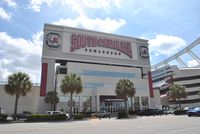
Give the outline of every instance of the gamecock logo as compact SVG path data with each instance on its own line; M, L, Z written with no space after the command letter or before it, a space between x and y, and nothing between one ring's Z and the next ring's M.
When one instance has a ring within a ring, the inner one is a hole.
M149 56L148 48L145 46L140 46L139 49L139 55L143 58L148 58Z
M46 42L47 46L53 48L57 48L61 46L62 42L61 43L62 39L61 37L63 37L58 33L51 33L53 32L49 33L46 35Z

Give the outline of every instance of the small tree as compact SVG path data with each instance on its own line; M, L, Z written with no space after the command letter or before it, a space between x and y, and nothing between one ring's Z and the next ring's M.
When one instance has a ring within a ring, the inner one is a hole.
M134 90L134 84L128 79L122 79L121 81L120 79L116 85L116 87L115 91L116 95L124 99L125 110L127 113L128 114L127 105L128 95L129 97L130 93L133 93L130 95L132 95L136 92L130 90Z
M31 84L30 77L25 73L19 72L8 76L8 84L5 85L5 92L13 96L14 94L16 98L15 97L14 113L14 120L16 120L16 116L18 104L18 101L21 96L26 96L29 91L30 93L32 86L32 82Z
M131 101L131 110L133 110L133 97L135 96L136 90L134 87L134 85L131 81L131 83L129 83L130 89L128 95L130 97ZM129 80L129 82L130 82L130 81Z
M180 110L181 108L181 104L180 99L182 98L186 98L187 96L187 94L185 90L185 87L181 85L176 84L172 86L169 88L168 96L169 94L170 98L174 100L174 101L178 101L179 105Z
M76 93L74 94L78 94L82 92L82 87L83 89L82 82L81 77L80 77L75 74L70 74L68 75L69 74L65 75L65 76L61 83L61 89L62 93L66 94L69 93L70 95L70 115L72 115L73 98L73 94Z
M57 92L55 91L51 91L47 92L47 96L46 94L44 101L47 103L50 103L51 105L51 110L56 110L52 108L54 107L53 106L59 102L59 97L58 99Z

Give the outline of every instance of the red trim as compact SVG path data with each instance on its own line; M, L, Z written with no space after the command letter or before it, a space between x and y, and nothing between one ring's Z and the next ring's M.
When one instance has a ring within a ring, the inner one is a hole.
M154 97L153 87L152 80L152 75L150 71L148 73L148 81L149 85L150 97Z
M46 91L47 79L48 65L48 63L42 63L42 67L41 80L40 92L40 96L45 96L46 95Z

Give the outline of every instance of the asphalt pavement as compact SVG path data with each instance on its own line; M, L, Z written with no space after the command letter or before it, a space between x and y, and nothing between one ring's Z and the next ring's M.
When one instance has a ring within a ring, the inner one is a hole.
M75 121L55 122L32 123L12 123L0 124L0 134L199 134L200 132L200 117L196 117L180 116L169 115L167 116L163 115L165 116L136 117L129 119L119 119L113 118L109 119L107 118L99 120L100 119L95 119L80 121Z

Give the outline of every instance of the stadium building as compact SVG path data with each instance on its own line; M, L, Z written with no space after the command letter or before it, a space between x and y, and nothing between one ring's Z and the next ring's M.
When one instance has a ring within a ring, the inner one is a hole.
M106 110L112 112L116 112L123 108L123 100L117 97L116 98L115 89L116 83L121 79L129 79L133 82L136 89L136 94L134 98L134 105L136 110L138 109L156 107L153 98L154 97L151 77L148 44L148 40L122 36L86 30L67 27L45 24L44 29L44 40L42 58L42 73L40 95L39 111L43 111L49 110L48 105L44 103L44 98L47 92L57 90L60 101L56 107L57 110L62 109L69 111L70 98L68 94L63 94L60 88L61 82L65 75L68 74L74 73L82 77L83 88L83 92L73 96L73 109L74 113L85 111L95 111Z
M27 111L34 113L44 113L51 109L50 104L47 104L43 101L48 91L57 91L60 102L56 106L56 110L63 110L68 113L69 109L70 99L69 94L63 94L60 88L61 82L65 75L68 74L74 73L81 77L83 86L83 90L82 93L73 95L73 113L86 112L92 112L104 110L114 113L124 108L123 99L116 97L115 91L116 83L121 79L128 79L132 81L136 89L136 93L134 99L134 109L137 110L145 108L158 108L161 106L160 101L160 96L158 90L153 91L152 84L148 45L148 40L123 36L104 33L68 27L46 24L45 23L44 28L43 49L42 53L41 84L40 86L34 86L31 93L26 96L19 99L19 107L18 112ZM13 113L14 105L14 98L5 93L4 89L4 85L0 85L1 91L0 106L4 108L7 113Z

